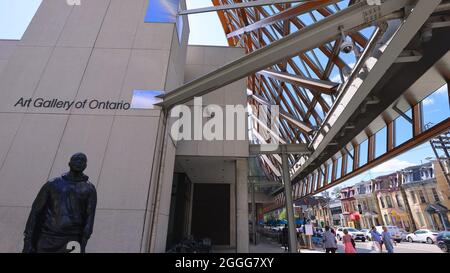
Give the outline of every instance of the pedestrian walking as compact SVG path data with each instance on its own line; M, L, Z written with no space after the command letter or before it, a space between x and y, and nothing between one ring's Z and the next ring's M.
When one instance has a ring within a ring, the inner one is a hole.
M372 241L376 250L378 250L381 254L382 252L382 244L383 246L382 238L381 234L377 231L375 226L372 226L371 233L370 231Z
M334 235L335 237L336 235L335 227L334 229L333 227L329 229L331 230L331 231Z
M356 253L356 250L354 245L354 241L351 235L350 236L347 229L344 229L344 235L342 241L344 245L345 254L346 253Z
M288 227L286 224L282 230L281 235L281 237L282 245L285 251L289 250L288 249Z
M335 236L331 231L329 226L325 226L325 231L323 235L323 244L326 251L326 253L336 253L337 247L337 241Z
M386 249L388 253L394 253L394 245L395 243L392 238L390 233L387 228L388 227L383 226L382 239Z

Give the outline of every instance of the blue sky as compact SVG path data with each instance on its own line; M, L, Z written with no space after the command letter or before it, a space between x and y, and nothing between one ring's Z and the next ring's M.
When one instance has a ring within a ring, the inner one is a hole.
M20 39L25 31L34 14L42 1L43 0L0 0L0 39ZM189 44L203 45L206 44L223 46L228 45L223 31L217 31L222 29L218 16L214 13L206 13L208 14L189 15L190 26L191 30ZM210 0L187 0L188 9L191 9L210 6L212 5Z
M0 39L8 39L15 40L21 38L33 16L40 4L42 0L0 0Z
M0 0L0 39L20 39L25 31L34 14L42 0ZM190 36L189 43L199 45L213 45L226 46L227 42L220 22L216 13L208 13L204 14L189 15L190 27ZM389 173L408 166L425 162L427 157L432 157L433 153L429 144L426 143L385 163L373 169L345 182L343 185L350 185L354 183L381 175ZM448 104L448 98L445 92L446 88L445 86L424 101L425 123L431 122L436 123L446 117L450 116ZM396 143L401 143L407 140L410 136L410 125L403 118L399 118L397 130L401 132L407 132L399 135ZM187 0L188 9L204 7L212 5L210 0ZM379 146L385 146L385 142L384 137L380 137ZM350 56L344 56L345 60L350 64L352 61Z
M190 33L189 43L197 45L210 45L227 46L228 44L225 36L219 19L216 13L207 13L203 14L197 14L189 15ZM186 3L188 9L192 9L204 7L212 6L211 0L187 0Z

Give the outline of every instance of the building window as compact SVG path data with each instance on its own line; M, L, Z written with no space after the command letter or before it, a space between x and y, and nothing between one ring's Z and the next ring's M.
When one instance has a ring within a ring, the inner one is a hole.
M433 196L436 202L440 202L440 199L438 194L435 188L432 188L432 190Z
M131 108L134 109L153 109L155 108L155 104L162 102L162 99L157 97L164 94L164 92L162 91L148 90L134 90L132 99L131 104Z
M422 203L426 203L426 200L422 190L419 190L419 194L420 202Z
M414 191L411 191L410 194L412 198L414 204L418 203L417 202L417 199Z
M385 204L383 198L384 197L380 197L380 201L382 208L385 208Z
M392 201L390 196L386 196L386 200L388 208L392 208L393 206L392 205Z
M390 224L389 218L387 214L384 214L384 216L385 224L388 225Z
M422 214L423 213L417 212L416 213L416 214L418 218L420 226L424 226L424 220Z
M398 205L398 206L402 208L403 206L403 204L401 198L399 194L396 194L396 201Z
M182 41L183 23L183 16L178 16L178 11L180 8L180 0L149 0L148 9L145 18L145 23L175 23L180 45Z
M154 23L175 23L176 21L179 4L180 0L149 0L148 8L147 13L145 17L145 22Z

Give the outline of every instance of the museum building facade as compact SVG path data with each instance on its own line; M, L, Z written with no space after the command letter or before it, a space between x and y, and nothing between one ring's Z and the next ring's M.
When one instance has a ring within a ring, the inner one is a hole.
M248 140L208 140L176 141L170 135L171 119L157 106L137 105L138 95L147 92L168 92L245 54L242 48L199 46L188 46L189 29L187 17L173 17L174 21L154 20L149 15L164 11L152 9L152 0L95 0L81 1L81 5L69 5L64 0L43 0L21 40L0 40L0 252L18 252L22 250L24 228L34 198L45 182L68 171L67 163L72 154L83 151L88 157L87 174L97 190L98 200L93 234L87 246L87 252L164 252L188 234L197 238L210 237L215 248L227 248L248 253ZM246 80L240 80L202 97L202 105L214 104L224 108L228 105L247 105ZM195 108L194 102L187 102L186 107Z

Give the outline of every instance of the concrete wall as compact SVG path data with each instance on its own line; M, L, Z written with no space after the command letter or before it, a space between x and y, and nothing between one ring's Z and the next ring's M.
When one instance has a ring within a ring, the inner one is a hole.
M177 163L181 172L186 173L194 185L204 183L221 183L230 184L230 245L225 247L236 248L242 252L248 252L248 244L243 246L237 239L248 242L248 206L246 198L237 199L237 196L247 197L247 180L245 175L239 175L241 179L237 179L237 173L236 162L249 156L249 146L247 130L247 121L246 117L243 124L235 123L233 129L236 133L237 126L241 125L245 126L245 140L225 140L227 129L224 125L223 140L183 140L176 143ZM189 45L187 51L184 81L189 82L210 72L244 55L245 51L241 48L210 46L201 46ZM246 80L243 79L212 92L202 97L201 111L210 104L218 105L223 111L225 120L225 106L230 105L234 106L239 105L246 106L247 102L246 89ZM187 103L192 113L191 117L194 122L194 100ZM202 128L209 119L204 117L201 122ZM170 124L176 119L172 118ZM192 139L194 132L192 128Z
M209 46L195 46L189 45L187 51L187 56L184 81L188 82L206 74L244 55L245 53L244 49L240 48ZM215 140L211 141L201 140L194 140L190 141L180 141L177 146L177 155L184 156L214 156L237 157L248 157L248 149L249 143L247 140ZM225 105L240 105L247 106L246 84L246 80L243 79L223 87L202 97L202 102L203 106L214 104L220 106L225 114ZM187 103L193 112L193 100ZM246 136L248 138L247 129L247 120L245 120ZM223 139L225 139L226 128L224 125L224 135ZM208 120L204 117L203 124ZM238 124L235 123L235 133Z
M19 41L7 40L0 40L0 76L7 65L10 57L13 53L16 47L16 45L18 42Z
M82 6L68 6L64 0L44 0L22 40L13 45L9 42L0 41L0 215L0 252L19 252L22 247L22 234L31 205L40 187L49 179L66 171L69 156L76 152L85 152L89 159L87 173L98 192L98 206L93 236L88 244L87 252L134 252L147 251L148 237L144 231L151 225L153 199L158 178L155 160L162 156L157 148L158 129L161 122L159 110L107 110L73 109L67 111L54 109L20 108L13 106L20 97L31 98L43 97L64 100L89 100L93 99L130 102L133 90L160 90L171 89L183 82L184 72L180 67L184 62L188 31L186 26L183 42L180 47L174 24L150 24L143 21L149 0L96 0L82 1ZM170 162L175 159L173 151L166 159L166 173L170 173ZM164 179L171 180L170 175Z

